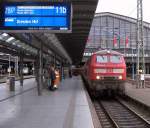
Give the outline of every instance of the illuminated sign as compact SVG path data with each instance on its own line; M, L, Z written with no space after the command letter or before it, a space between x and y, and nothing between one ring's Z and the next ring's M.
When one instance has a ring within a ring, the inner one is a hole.
M1 7L0 18L0 30L14 32L21 32L19 31L26 32L37 32L41 31L43 32L47 31L46 32L52 31L50 32L71 32L71 4L65 3L61 3L41 2L18 2L20 3L14 2L16 3L13 2L9 3L2 3L0 9Z

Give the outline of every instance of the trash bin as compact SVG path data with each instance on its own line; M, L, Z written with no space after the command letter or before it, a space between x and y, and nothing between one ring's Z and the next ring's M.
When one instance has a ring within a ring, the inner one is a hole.
M10 91L15 91L15 77L14 76L10 76L6 79L8 79L8 82Z

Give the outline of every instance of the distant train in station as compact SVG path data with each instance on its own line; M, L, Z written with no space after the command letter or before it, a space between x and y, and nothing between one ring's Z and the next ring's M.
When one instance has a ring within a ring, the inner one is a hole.
M84 78L88 83L89 88L91 92L98 93L103 93L107 91L115 91L113 92L120 91L124 92L124 83L126 79L126 66L124 58L122 54L118 52L111 50L100 50L102 51L95 52L88 60L85 64L83 68L83 73L82 73Z
M29 67L23 67L23 74L25 75L29 75L30 73Z
M33 75L33 65L31 64L23 64L23 75Z
M0 59L0 75L2 76L6 76L8 74L9 70L11 71L9 72L13 75L14 73L15 75L15 69L17 73L17 70L15 68L15 62L13 61L10 62L10 69L9 68L9 61L8 60L4 60ZM33 71L34 73L33 69L34 70L33 62L24 62L23 67L23 75L33 75ZM20 62L18 65L18 73L20 73Z

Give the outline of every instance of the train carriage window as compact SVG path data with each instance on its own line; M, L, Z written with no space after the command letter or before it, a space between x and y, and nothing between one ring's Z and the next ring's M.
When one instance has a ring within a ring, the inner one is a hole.
M104 55L100 55L96 57L96 62L100 63L104 63L108 62L108 56Z
M122 62L121 57L122 56L114 55L112 56L110 56L110 62L115 63L121 63Z

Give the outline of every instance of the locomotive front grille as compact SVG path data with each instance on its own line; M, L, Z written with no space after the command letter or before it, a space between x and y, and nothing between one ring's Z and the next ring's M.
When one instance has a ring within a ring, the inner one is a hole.
M116 80L118 78L116 77L104 77L104 80Z

